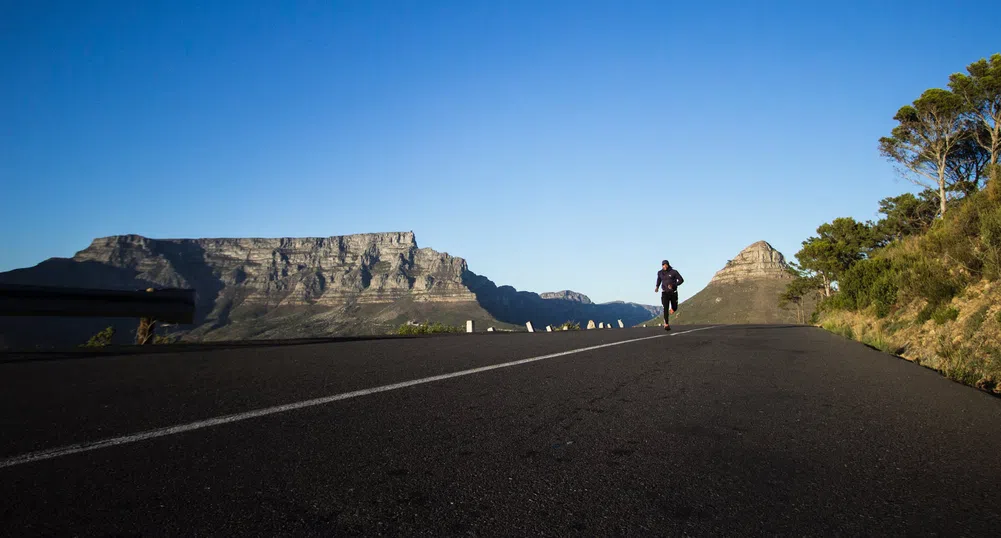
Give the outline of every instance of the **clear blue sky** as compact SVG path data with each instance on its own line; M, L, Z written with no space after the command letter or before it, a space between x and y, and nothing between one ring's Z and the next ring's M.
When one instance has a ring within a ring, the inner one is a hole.
M33 265L47 258L71 256L98 236L133 233L154 237L318 236L413 230L420 244L466 258L472 271L525 291L577 290L600 302L618 299L657 304L653 288L659 261L668 256L687 279L682 298L697 292L731 256L761 238L791 257L819 224L839 216L875 219L878 199L914 188L898 179L876 150L877 139L891 130L894 111L968 64L1001 50L997 29L1001 2L811 2L459 1L243 2L0 0L0 271Z

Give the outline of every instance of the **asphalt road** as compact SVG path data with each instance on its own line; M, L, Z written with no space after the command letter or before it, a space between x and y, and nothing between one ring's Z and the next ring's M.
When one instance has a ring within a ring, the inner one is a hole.
M0 362L0 534L7 536L61 535L230 536L447 535L669 535L907 535L998 536L1001 525L1001 400L952 382L934 372L811 327L679 327L669 336L658 328L530 334L491 334L197 350L188 352Z

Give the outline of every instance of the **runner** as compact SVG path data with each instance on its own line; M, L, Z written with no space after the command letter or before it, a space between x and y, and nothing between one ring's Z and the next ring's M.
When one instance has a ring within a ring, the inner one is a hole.
M671 331L669 316L677 311L678 307L678 287L685 281L678 271L672 268L668 260L662 260L662 269L658 271L655 292L662 290L662 302L664 309L664 330Z

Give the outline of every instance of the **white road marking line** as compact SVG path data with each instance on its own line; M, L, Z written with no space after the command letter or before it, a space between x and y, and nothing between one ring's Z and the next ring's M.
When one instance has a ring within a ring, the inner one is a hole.
M27 453L0 461L0 469L33 462L120 445L132 443L245 420L310 407L372 394L394 390L504 368L631 343L670 336L675 336L712 328L706 327L677 333L653 336L593 346L450 373L328 396L234 414L178 425L97 441L80 443L52 449Z
M705 330L715 328L715 326L708 326L710 327L706 327L695 329L693 329L677 333L670 334L672 335L670 336L675 336Z

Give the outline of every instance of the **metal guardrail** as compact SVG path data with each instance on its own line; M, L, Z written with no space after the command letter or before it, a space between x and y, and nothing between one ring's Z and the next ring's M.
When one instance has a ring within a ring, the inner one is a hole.
M156 289L132 291L0 284L0 316L46 316L146 318L169 323L189 324L194 322L195 306L195 289Z

